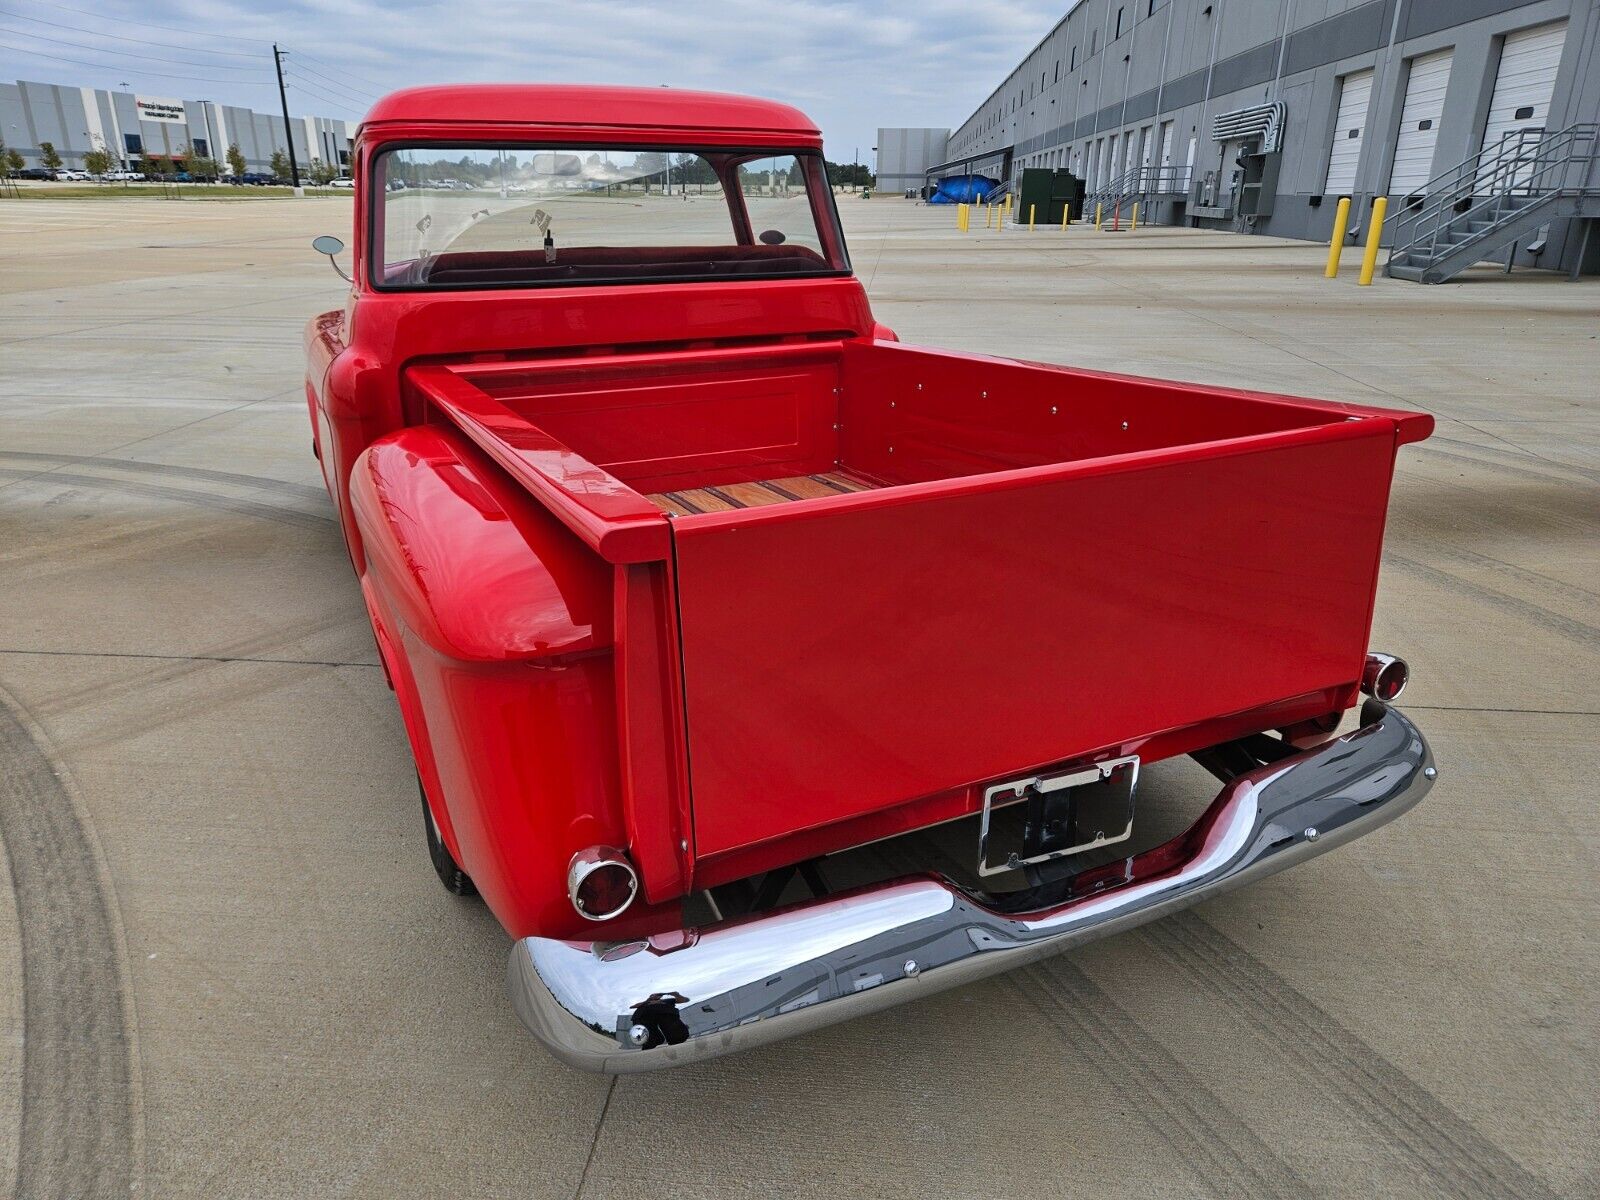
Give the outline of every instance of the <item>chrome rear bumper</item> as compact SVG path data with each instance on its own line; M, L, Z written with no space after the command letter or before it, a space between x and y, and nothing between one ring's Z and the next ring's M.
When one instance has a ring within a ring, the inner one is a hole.
M636 1072L677 1065L771 1042L963 984L1131 927L1258 879L1361 836L1410 809L1430 788L1436 771L1425 738L1400 712L1370 701L1362 728L1230 781L1195 826L1171 842L1024 897L1025 911L1003 911L1019 900L971 894L940 878L911 877L757 916L623 944L527 938L515 943L508 967L509 988L520 1018L553 1053L573 1066L595 1071Z

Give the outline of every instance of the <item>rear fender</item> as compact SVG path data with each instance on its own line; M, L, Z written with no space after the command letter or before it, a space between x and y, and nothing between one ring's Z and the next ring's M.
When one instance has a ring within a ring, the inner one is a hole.
M575 852L598 845L629 846L620 783L613 653L613 571L460 435L436 426L406 428L377 440L356 462L351 481L351 509L366 552L363 585L441 834L502 924L515 936L541 930L545 936L625 936L663 926L678 906L636 904L626 916L598 927L577 915L566 895L566 871Z
M447 807L441 799L443 793L415 684L405 658L396 652L388 621L380 611L370 580L363 576L361 586L386 679L395 694L425 799L441 839L457 863L461 861L460 850Z

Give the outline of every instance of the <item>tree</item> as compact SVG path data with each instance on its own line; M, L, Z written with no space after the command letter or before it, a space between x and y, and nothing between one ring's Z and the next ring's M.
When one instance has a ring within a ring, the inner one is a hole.
M89 174L96 176L102 176L108 173L113 169L114 163L113 155L102 139L96 147L83 154L84 168Z
M272 175L280 180L290 178L291 172L287 155L283 149L274 149L269 161L269 169Z
M15 148L4 151L6 173L13 175L23 170L25 165L23 157Z
M337 169L330 164L326 163L319 159L313 159L308 168L307 173L313 185L325 186L338 175Z
M232 173L236 176L245 175L247 168L246 160L238 143L234 142L227 147L226 158Z
M153 156L147 151L141 151L139 162L139 170L148 179L157 179L164 178L171 170L170 160Z
M41 141L40 146L41 166L51 170L57 170L63 166L63 161L51 141Z

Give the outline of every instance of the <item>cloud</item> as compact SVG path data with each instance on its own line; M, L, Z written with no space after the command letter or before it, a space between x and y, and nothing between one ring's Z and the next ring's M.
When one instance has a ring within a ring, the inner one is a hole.
M555 81L677 86L750 93L795 103L820 123L832 158L846 160L857 146L865 159L881 125L957 126L1065 12L1070 0L1017 0L992 6L952 0L780 3L770 0L670 3L665 0L547 0L541 3L373 3L368 0L293 0L286 4L216 0L71 1L72 6L12 0L0 16L0 78L25 78L110 88L127 80L135 90L244 104L269 112L277 106L269 49L273 41L287 47L292 111L357 118L382 91L424 83L492 81Z

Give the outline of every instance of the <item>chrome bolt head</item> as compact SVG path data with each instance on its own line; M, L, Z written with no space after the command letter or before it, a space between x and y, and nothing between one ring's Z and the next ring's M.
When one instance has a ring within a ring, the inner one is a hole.
M914 960L908 959L904 964L904 974L908 977L913 977L919 974L920 970L919 964Z
M1429 780L1436 778L1437 772L1436 768L1432 766L1425 767L1423 774Z
M1315 826L1307 827L1304 831L1304 836L1307 841L1316 841L1320 835L1319 831Z
M629 1043L636 1048L643 1048L650 1039L650 1032L648 1028L640 1024L634 1024L629 1029L626 1036Z

